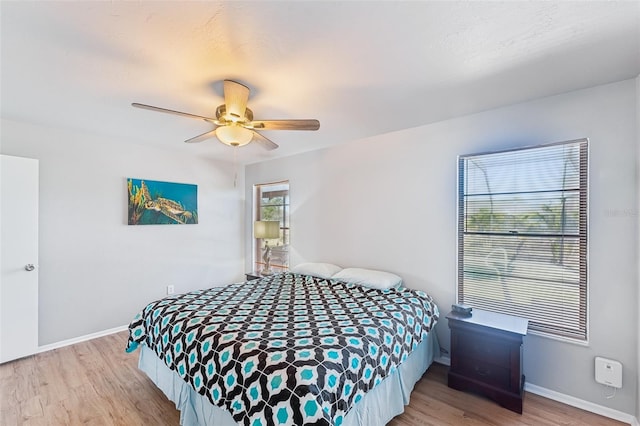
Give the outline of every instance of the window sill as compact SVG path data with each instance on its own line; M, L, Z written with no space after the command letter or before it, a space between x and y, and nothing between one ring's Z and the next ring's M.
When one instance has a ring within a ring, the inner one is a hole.
M566 337L559 336L535 330L529 330L527 335L533 335L548 339L557 341L576 345L586 347L590 346L588 338L584 341Z

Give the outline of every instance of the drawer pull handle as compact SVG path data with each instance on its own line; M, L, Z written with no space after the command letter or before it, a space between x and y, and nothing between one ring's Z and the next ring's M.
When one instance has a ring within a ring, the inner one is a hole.
M486 377L486 376L490 375L490 370L481 368L481 367L476 366L474 369L476 373L480 376Z
M494 352L493 348L482 345L474 345L472 348L473 351L479 353L483 353L490 354Z

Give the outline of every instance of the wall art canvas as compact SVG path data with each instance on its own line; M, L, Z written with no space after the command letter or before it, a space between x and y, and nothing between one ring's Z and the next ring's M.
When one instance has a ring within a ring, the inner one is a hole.
M128 178L127 182L128 192L128 225L179 224L198 224L197 201L197 185Z

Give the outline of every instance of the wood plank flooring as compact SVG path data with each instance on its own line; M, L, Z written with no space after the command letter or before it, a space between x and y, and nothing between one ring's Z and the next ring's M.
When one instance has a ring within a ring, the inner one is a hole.
M129 355L124 352L127 332L116 334L43 353L0 365L0 425L6 426L21 425L66 425L171 426L179 424L179 413L174 406L137 367L138 352ZM621 423L528 393L525 397L523 416L513 413L480 396L455 391L446 386L446 367L435 363L417 384L405 413L392 420L389 426L426 425L510 426L531 425L539 426L576 425L613 426Z

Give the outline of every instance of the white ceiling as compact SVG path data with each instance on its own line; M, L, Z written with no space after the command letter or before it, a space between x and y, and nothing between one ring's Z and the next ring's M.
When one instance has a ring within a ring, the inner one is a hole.
M249 105L257 119L319 118L322 125L318 132L268 131L263 133L281 146L270 153L252 144L238 150L239 161L249 163L424 124L508 104L637 76L640 72L640 2L465 2L387 1L125 2L12 2L1 1L1 114L3 118L100 134L128 143L134 142L191 151L199 155L232 161L232 149L212 139L198 144L183 144L184 140L211 129L207 122L133 108L130 102L139 102L211 117L222 100L222 79L235 79L252 88Z

